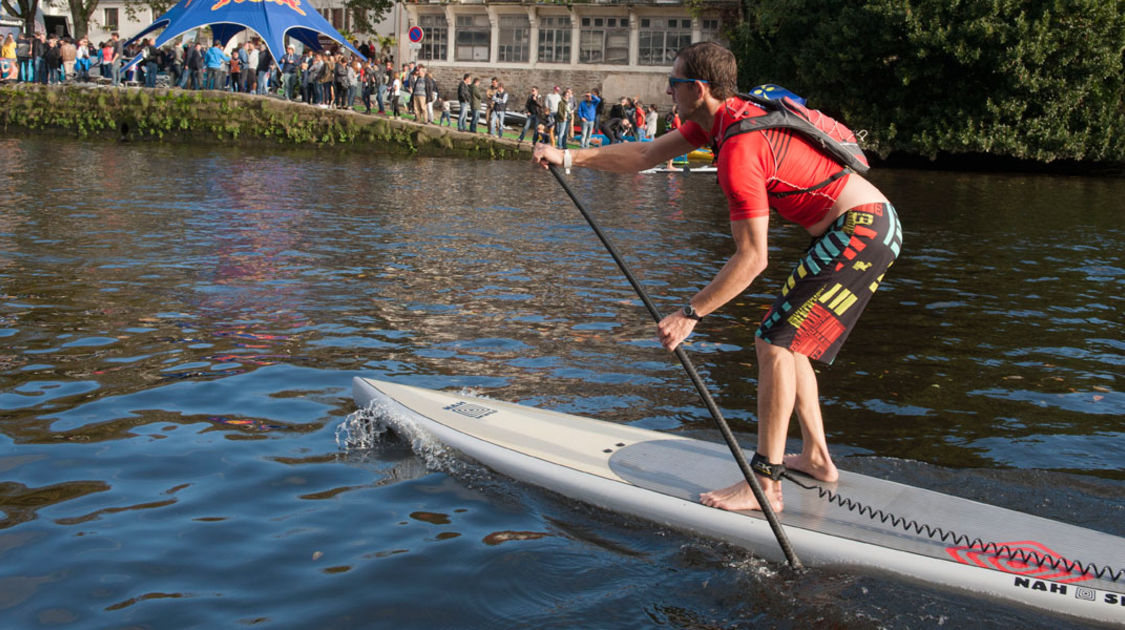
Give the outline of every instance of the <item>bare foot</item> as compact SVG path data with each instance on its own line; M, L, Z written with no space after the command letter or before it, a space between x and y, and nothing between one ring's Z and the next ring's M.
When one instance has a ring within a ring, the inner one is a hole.
M703 504L708 506L732 511L743 510L762 510L747 481L742 480L726 488L701 494L700 499ZM773 482L768 485L764 482L763 489L774 512L779 514L783 509L783 503L780 483Z
M826 455L807 454L803 452L799 454L787 454L784 458L784 463L787 468L802 472L818 480L830 483L835 482L839 479L838 471L831 459Z

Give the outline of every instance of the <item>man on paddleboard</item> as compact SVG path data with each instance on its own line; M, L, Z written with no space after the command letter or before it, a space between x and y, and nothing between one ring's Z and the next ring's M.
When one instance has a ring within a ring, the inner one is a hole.
M719 183L727 198L730 223L736 250L717 275L682 308L658 322L659 339L665 348L673 351L693 330L700 320L745 291L767 265L768 214L771 207L783 218L801 225L813 238L813 243L795 266L756 333L755 347L758 361L758 444L751 464L775 512L783 509L780 475L786 466L828 483L839 477L828 451L818 397L816 377L810 358L830 365L901 247L901 230L895 210L884 195L865 178L813 146L803 135L789 129L773 128L727 135L728 128L748 117L763 115L762 108L736 95L737 67L733 53L713 42L700 42L681 49L674 62L667 90L677 106L684 125L650 142L613 144L603 147L564 151L541 143L535 146L532 160L541 165L581 166L616 172L635 172L648 169L702 146L715 146ZM728 510L761 509L745 479L701 495L703 504ZM791 414L796 410L802 434L801 453L785 455L785 442Z

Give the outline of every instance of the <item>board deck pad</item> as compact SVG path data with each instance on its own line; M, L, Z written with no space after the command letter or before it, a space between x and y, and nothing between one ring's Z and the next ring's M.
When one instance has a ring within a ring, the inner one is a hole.
M1087 529L1078 537L1075 527L1060 522L931 491L841 470L839 482L826 484L797 473L803 484L820 486L854 502L889 515L886 519L875 518L822 497L822 493L783 480L785 508L778 516L784 525L811 529L842 538L913 552L952 562L970 555L956 550L968 546L952 539L954 535L990 542L1007 544L1073 559L1084 559L1085 564L1102 558L1115 547L1121 552L1121 538ZM730 485L743 477L726 445L695 440L653 440L633 444L612 454L610 468L621 478L640 487L689 500L698 500L700 493ZM911 522L952 533L946 541L922 534L909 526ZM755 518L764 518L759 511L739 512Z
M838 483L823 483L797 474L808 489L784 480L785 508L778 516L799 557L807 564L873 568L979 595L1006 599L1058 613L1125 625L1125 539L1114 535L916 487L841 470ZM779 559L777 544L760 511L730 512L701 505L698 494L737 482L743 476L726 445L464 394L447 393L357 377L354 395L358 406L379 405L393 426L398 414L444 444L462 452L498 472L610 510L630 514L748 548L764 556ZM1069 565L1074 562L1101 570L1101 576Z

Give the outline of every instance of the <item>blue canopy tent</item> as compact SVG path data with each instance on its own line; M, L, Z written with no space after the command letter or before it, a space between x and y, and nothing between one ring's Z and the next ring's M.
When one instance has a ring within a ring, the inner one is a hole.
M361 59L365 57L353 46L305 0L182 0L127 42L126 46L136 42L158 29L164 29L153 43L158 47L190 30L210 26L214 40L224 44L246 28L257 32L265 43L274 59L279 59L286 51L284 43L286 34L312 50L321 50L319 35L323 34L341 43ZM125 66L130 67L141 60L140 54Z

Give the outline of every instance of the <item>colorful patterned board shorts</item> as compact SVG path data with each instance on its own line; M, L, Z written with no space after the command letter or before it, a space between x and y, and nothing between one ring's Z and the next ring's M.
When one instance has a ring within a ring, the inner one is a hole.
M855 207L842 214L823 235L815 239L803 258L798 262L766 316L756 334L765 341L830 365L888 270L899 254L902 240L901 226L893 206L887 203L873 203Z

